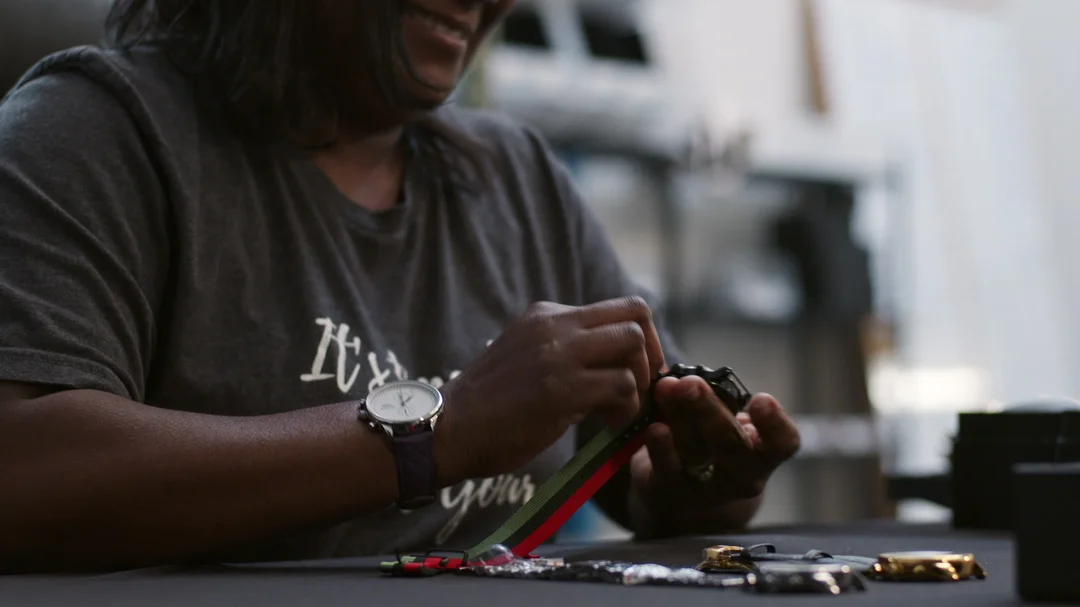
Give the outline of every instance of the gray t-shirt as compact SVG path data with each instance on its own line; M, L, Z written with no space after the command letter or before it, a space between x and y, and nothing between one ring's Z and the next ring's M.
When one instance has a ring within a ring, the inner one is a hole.
M370 212L346 199L305 155L284 147L247 146L198 110L190 82L159 53L123 53L83 47L52 55L34 67L0 105L0 379L111 392L152 406L217 415L260 415L361 398L375 384L417 377L439 386L465 368L531 301L548 300L577 305L640 292L623 271L604 232L574 191L569 174L534 132L496 114L450 107L439 110L445 121L497 151L488 161L492 181L452 198L425 188L417 167L410 167L403 204L386 212ZM574 450L572 432L525 468L498 478L472 480L442 491L435 506L407 514L392 507L348 524L260 544L247 554L253 558L307 558L391 552L396 549L469 547L505 520Z

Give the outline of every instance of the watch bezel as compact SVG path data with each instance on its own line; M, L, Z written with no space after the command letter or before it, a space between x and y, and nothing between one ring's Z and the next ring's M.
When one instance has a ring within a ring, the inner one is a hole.
M408 429L424 424L433 423L442 412L445 404L441 391L431 384L416 380L402 380L381 385L372 390L364 400L365 404L364 408L368 418L372 421L385 426ZM401 388L404 386L410 386L419 388L429 392L436 398L436 405L430 412L421 417L406 421L396 420L390 420L380 417L369 405L372 399L383 392Z

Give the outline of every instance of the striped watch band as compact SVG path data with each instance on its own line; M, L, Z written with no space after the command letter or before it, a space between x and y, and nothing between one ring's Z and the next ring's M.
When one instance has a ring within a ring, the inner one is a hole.
M644 443L644 431L659 418L651 390L643 401L640 415L621 430L605 429L599 432L568 461L561 469L538 488L531 499L523 505L501 526L480 542L455 558L420 556L405 557L396 562L384 563L381 568L386 572L407 575L429 575L440 570L458 569L498 545L506 547L518 558L527 558L539 546L549 539L625 465ZM703 378L733 414L743 410L752 395L728 366L715 370L702 366L676 365L656 378L697 376Z
M607 481L623 467L643 444L645 431L657 418L657 409L650 391L643 403L640 415L622 430L604 429L578 451L557 473L538 488L534 496L488 537L466 552L467 559L474 559L494 545L500 544L508 548L519 557L525 557L555 534ZM731 411L736 413L744 408L751 396L749 392L731 369L726 367L715 370L702 366L677 365L657 378L672 377L680 378L695 375L703 378Z

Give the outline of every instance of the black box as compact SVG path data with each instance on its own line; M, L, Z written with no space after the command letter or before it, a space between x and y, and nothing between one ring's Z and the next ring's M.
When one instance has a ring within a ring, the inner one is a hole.
M960 413L958 434L954 441L951 463L953 526L959 528L1009 530L1012 524L1011 505L1007 495L1013 465L1020 463L1050 463L1066 461L1080 461L1080 417L1073 413L1051 412L1003 412L999 413ZM1074 431L1078 437L1070 443L1064 436Z
M1019 464L1014 467L1012 477L1012 526L1015 539L1015 557L1018 592L1025 600L1042 601L1080 601L1080 463L1062 463L1058 464Z
M1072 411L1063 413L1063 426L1058 446L1058 462L1080 462L1080 411Z

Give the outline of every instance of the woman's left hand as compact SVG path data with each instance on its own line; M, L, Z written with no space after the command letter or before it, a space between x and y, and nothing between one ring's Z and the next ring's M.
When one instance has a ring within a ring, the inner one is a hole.
M733 415L701 377L692 376L681 378L663 378L654 387L654 398L659 410L659 421L648 428L645 447L633 457L631 470L636 497L647 510L651 527L673 532L721 532L743 527L756 511L758 502L773 471L797 453L800 446L799 432L778 401L767 394L756 394L743 412Z

